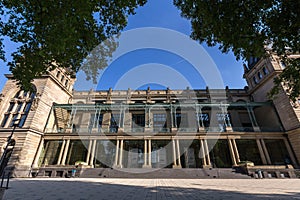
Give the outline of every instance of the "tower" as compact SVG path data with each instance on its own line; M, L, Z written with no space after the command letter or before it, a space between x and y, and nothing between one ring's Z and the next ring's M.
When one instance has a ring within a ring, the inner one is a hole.
M13 143L9 147L9 152L6 156L6 170L12 171L12 175L15 177L29 177L31 167L37 164L39 160L33 160L37 157L38 148L42 145L44 128L53 103L68 103L72 96L73 85L75 80L73 76L68 75L67 71L60 69L56 69L36 79L32 82L33 92L26 92L21 90L14 79L12 75L6 75L7 81L0 96L0 133L1 131L0 141L1 153L4 152L7 142L7 138L13 131L13 126L16 126L12 137ZM14 125L16 118L19 121Z
M248 66L244 66L245 71L244 76L248 84L249 88L249 93L254 101L258 102L269 101L268 92L273 88L274 84L273 80L277 76L283 71L286 66L284 62L275 54L271 54L271 56L263 59L251 58L248 63ZM281 85L280 91L273 99L273 103L279 117L284 128L287 137L293 149L298 161L300 161L300 107L299 100L295 103L290 100L288 95L283 85ZM300 54L295 54L289 55L291 59L300 57Z

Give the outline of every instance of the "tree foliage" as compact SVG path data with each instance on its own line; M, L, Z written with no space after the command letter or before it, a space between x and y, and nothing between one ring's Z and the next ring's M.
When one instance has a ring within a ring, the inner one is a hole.
M288 88L291 99L295 101L300 95L300 89L299 59L291 60L288 55L291 53L299 53L300 47L300 1L280 0L266 0L262 1L248 0L179 0L174 0L174 3L181 11L182 16L190 20L192 27L192 38L201 42L206 42L210 46L220 45L220 50L223 52L233 51L237 59L244 59L245 61L251 57L266 57L268 53L265 49L267 46L272 48L272 52L280 56L288 65L283 71L275 80L275 86L271 92L272 95L278 93L278 89L283 82Z
M94 68L87 68L83 69L89 78L96 79L98 69L105 66L108 58L116 47L114 40L106 40L113 35L118 33L126 26L128 15L134 14L137 7L145 4L147 0L75 0L49 0L45 1L33 0L2 0L0 3L0 13L1 17L0 28L0 59L5 60L4 54L3 37L7 36L14 42L18 43L19 47L12 55L12 61L8 63L10 70L14 76L25 89L30 89L30 82L35 78L43 74L48 70L57 67L62 67L74 72L78 71L84 59L97 45L101 44L96 51L101 51L102 55L99 62L102 65L93 65Z

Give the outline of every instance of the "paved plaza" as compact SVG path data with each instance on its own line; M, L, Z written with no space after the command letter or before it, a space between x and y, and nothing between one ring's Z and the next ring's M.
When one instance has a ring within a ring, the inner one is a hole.
M74 200L88 200L95 199L108 200L112 199L117 200L147 200L162 199L177 200L216 199L237 199L241 200L246 199L300 199L300 179L252 179L248 180L242 179L155 179L99 179L93 178L89 179L79 178L37 178L31 179L27 178L25 179L12 179L9 184L9 188L4 193L3 199L8 200L38 200L42 199L49 200L63 200L67 199Z

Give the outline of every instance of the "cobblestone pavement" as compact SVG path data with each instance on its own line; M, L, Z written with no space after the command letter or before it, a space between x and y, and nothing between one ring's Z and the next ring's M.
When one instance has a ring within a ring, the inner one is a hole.
M30 178L26 179L12 179L9 184L9 188L4 193L3 199L8 200L38 200L42 199L59 200L71 199L86 200L95 199L108 200L112 199L121 200L148 200L161 199L174 200L178 199L183 200L210 199L208 200L219 199L237 199L241 200L248 199L300 199L300 179L246 179L107 179L61 178Z

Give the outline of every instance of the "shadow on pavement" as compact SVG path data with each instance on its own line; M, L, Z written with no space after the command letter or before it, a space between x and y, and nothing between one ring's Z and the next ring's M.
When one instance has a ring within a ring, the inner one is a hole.
M96 199L107 200L111 199L126 200L130 200L134 199L139 200L148 199L146 200L159 199L181 199L179 200L188 199L259 199L263 200L268 199L299 199L300 195L300 192L289 192L286 194L280 194L285 186L279 186L275 179L274 186L278 186L278 189L274 188L273 191L268 194L261 194L269 192L262 189L257 192L254 190L260 187L259 184L263 187L264 181L255 181L249 182L249 190L252 192L237 191L236 186L230 188L230 182L222 182L219 189L209 189L211 183L211 188L218 187L218 182L211 181L206 184L205 180L188 182L184 185L186 181L178 179L174 180L158 179L145 180L139 179L84 179L76 178L74 179L48 179L14 179L11 181L10 188L6 190L3 199L8 200L27 200L44 199L55 200L76 199L85 200ZM259 183L254 185L250 183ZM241 187L245 187L244 183ZM223 187L227 189L222 189Z

